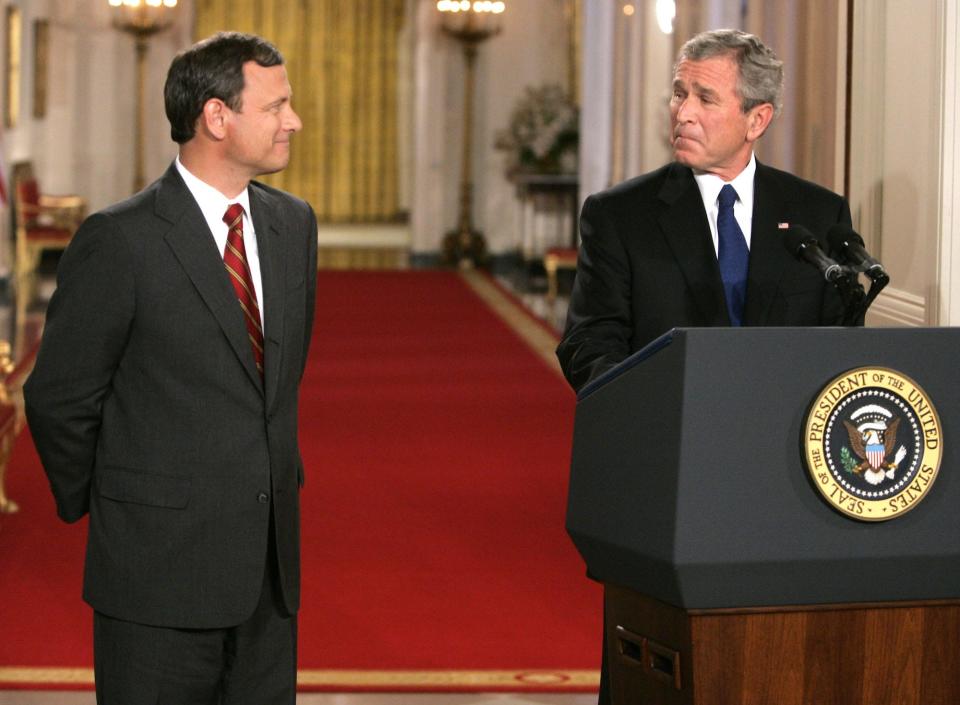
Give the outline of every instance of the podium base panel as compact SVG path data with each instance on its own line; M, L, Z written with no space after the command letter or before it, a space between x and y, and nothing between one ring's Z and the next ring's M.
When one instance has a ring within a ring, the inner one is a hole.
M960 601L812 606L700 611L680 609L625 588L605 585L605 625L613 705L924 705L960 703Z

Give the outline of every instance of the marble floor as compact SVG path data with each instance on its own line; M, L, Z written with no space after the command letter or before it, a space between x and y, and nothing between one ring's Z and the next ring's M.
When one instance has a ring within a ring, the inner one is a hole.
M558 296L551 300L546 294L547 287L546 276L539 271L520 270L516 272L496 275L497 280L517 297L529 311L542 320L559 333L563 330L569 303L569 290L572 285L572 272L561 272Z
M542 694L538 695L496 694L374 694L368 693L326 694L301 694L297 699L297 705L594 705L597 696L590 694ZM0 705L95 705L95 698L92 692L77 693L51 692L0 691Z

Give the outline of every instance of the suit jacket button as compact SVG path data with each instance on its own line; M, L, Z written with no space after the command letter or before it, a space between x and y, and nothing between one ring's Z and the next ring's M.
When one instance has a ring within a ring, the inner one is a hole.
M263 504L267 503L269 499L269 495L268 494L264 492L260 492L257 497L259 503Z

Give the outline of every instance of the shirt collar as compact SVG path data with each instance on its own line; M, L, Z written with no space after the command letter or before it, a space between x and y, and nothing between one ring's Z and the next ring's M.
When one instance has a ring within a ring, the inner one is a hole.
M190 172L183 164L178 154L175 164L188 189L196 200L208 222L214 222L221 221L229 205L233 203L239 203L243 206L246 220L252 223L248 188L244 190L234 198L228 198L218 190Z
M736 191L740 202L748 214L753 214L754 180L756 165L755 155L751 152L750 160L744 169L731 182L724 182L722 178L713 174L694 172L694 177L705 204L715 205L721 189L726 183L730 183Z

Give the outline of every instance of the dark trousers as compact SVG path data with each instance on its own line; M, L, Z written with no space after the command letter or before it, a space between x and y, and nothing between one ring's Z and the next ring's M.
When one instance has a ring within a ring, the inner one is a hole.
M272 549L268 558L261 598L253 614L244 622L233 627L218 629L178 629L150 626L116 619L94 612L94 647L97 705L295 705L297 624L295 615L286 615L280 591L276 558Z

